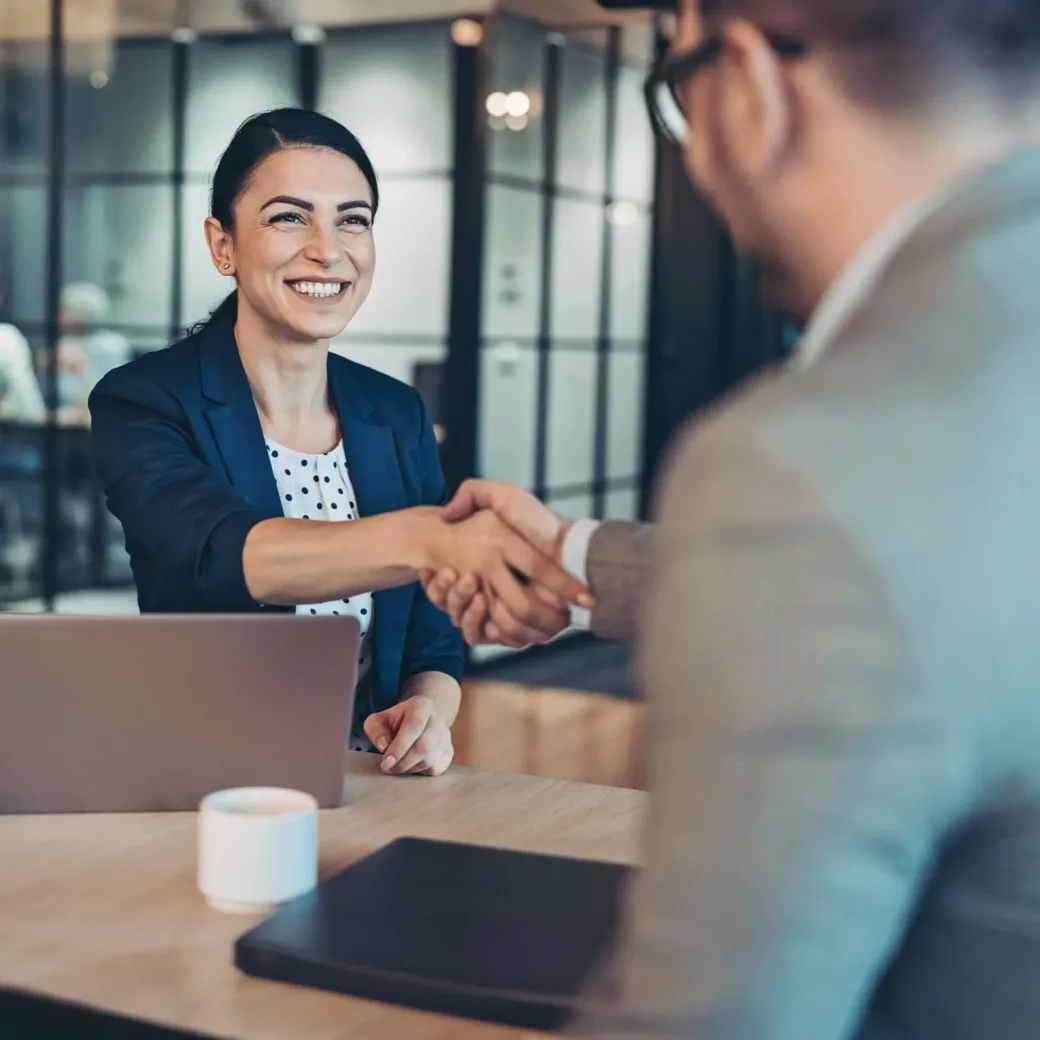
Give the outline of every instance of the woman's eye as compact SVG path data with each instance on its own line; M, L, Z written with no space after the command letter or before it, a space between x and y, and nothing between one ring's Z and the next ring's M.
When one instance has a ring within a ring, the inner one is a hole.
M286 213L278 214L271 218L270 223L302 223L303 219L301 215L297 213L290 212Z
M350 214L343 222L343 226L347 226L352 230L363 230L367 229L371 226L371 222L369 218L363 215L357 214Z

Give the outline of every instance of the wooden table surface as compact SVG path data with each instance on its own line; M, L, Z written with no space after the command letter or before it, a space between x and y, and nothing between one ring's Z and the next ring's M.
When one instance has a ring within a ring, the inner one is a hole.
M222 915L209 909L195 886L196 816L192 814L119 816L0 817L0 983L154 1022L222 1037L248 1040L357 1038L427 1040L515 1040L525 1033L249 978L238 973L231 962L233 941L256 924L255 918ZM348 764L348 807L321 815L321 876L326 878L397 837L409 835L634 864L647 796L635 791L458 768L441 778L388 779L379 774L376 756L351 755Z

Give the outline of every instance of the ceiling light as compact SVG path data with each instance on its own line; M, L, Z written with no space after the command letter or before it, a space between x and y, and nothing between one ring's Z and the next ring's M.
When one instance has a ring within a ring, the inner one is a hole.
M607 218L610 223L618 227L632 226L638 221L640 214L637 206L632 201L617 201L610 204L607 209Z
M456 45L462 47L478 47L483 39L483 26L478 22L471 19L458 19L451 25L451 38Z
M293 41L299 45L318 45L325 41L326 37L326 32L322 27L311 24L298 24L293 26L291 33Z
M510 130L518 132L527 128L529 121L527 114L519 116L509 114L505 120L506 125Z
M506 129L507 122L505 117L497 116L491 116L489 119L489 126L492 131L498 132Z
M509 112L509 104L507 95L503 92L497 91L488 96L486 103L486 109L489 115L495 118L504 118Z
M100 90L107 86L109 82L109 74L103 70L96 70L90 73L89 80L91 86L96 89Z
M196 31L189 27L185 26L174 30L171 35L171 40L175 43L185 45L190 45L196 42L198 37Z
M506 112L509 116L518 118L528 116L532 107L530 97L525 93L521 91L514 91L507 95L506 100Z

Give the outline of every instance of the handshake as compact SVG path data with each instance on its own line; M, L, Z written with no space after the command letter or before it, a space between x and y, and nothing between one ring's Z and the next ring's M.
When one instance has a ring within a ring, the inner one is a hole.
M527 492L514 485L475 480L466 482L449 505L430 514L432 538L425 539L425 561L418 574L430 601L448 614L471 646L495 644L518 649L534 644L549 642L570 625L570 606L594 607L591 592L562 568L562 547L570 525Z

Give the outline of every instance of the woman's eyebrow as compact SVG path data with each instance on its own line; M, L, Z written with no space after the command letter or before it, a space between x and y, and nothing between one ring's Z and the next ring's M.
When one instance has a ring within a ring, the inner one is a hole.
M261 207L261 212L271 206L278 204L285 204L294 206L308 211L313 212L314 208L313 204L301 199L290 196L280 195L271 199Z
M312 213L315 209L314 204L293 196L280 195L271 199L261 207L261 212L274 205L279 204L291 205ZM339 204L337 210L341 212L352 209L363 208L373 211L373 205L366 200L351 200Z

